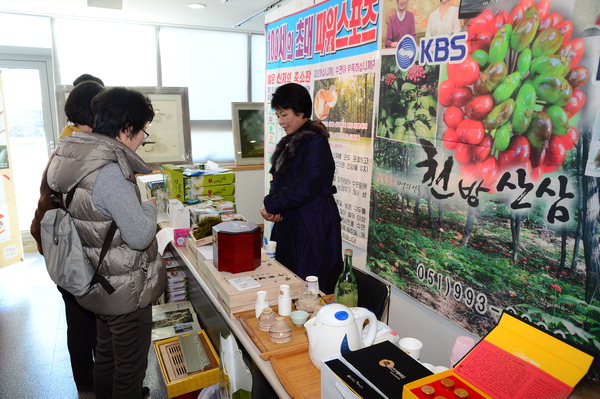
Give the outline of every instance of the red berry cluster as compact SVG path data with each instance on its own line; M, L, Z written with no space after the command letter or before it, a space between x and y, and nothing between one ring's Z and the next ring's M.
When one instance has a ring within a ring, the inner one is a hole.
M395 74L391 73L387 73L385 76L385 78L384 83L389 86L390 86L395 82L396 78L397 78Z
M426 76L426 72L424 68L420 65L414 64L409 69L406 76L406 79L414 83L418 83L422 81Z
M440 83L438 90L438 100L446 109L443 117L447 128L443 135L444 147L454 151L454 158L461 166L461 176L469 180L483 180L490 189L505 170L524 168L535 182L544 174L558 170L564 162L568 151L574 148L579 138L578 131L567 122L585 105L585 94L579 89L589 79L589 70L579 64L585 48L582 39L572 37L573 23L555 12L550 13L550 0L521 0L509 13L503 10L494 15L488 8L471 20L468 27L468 42L469 56L461 63L447 65L448 79Z

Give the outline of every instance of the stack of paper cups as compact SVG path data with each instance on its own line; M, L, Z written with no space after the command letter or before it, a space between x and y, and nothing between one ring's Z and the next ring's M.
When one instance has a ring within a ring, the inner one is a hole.
M269 306L268 302L266 298L267 294L267 292L263 290L259 290L261 291L257 291L256 301L255 308L255 315L257 319L258 319L263 309Z
M267 254L270 258L275 258L276 252L276 248L277 242L275 241L268 241L265 246L265 250Z
M289 289L289 285L283 284L285 285L280 285L280 290L278 298L278 314L281 316L289 316L291 312L291 299Z

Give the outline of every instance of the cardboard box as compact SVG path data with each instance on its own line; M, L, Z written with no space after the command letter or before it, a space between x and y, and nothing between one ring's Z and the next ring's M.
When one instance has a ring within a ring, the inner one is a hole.
M185 199L185 186L184 182L183 169L179 166L171 164L163 164L161 167L165 184L165 190L171 199L177 199L183 202Z
M209 175L201 175L195 176L185 177L186 187L195 188L202 187L206 187L218 185L229 185L235 182L235 172L226 172L224 173L215 174Z
M179 347L179 341L178 337L174 337L159 341L154 342L154 348L166 388L168 398L173 398L214 384L219 383L220 375L219 367L220 361L216 352L205 332L202 330L198 331L202 344L211 364L209 368L205 370L192 373L186 373Z
M399 347L388 341L384 341L365 348L343 354L337 359L326 361L322 369L321 388L321 395L328 398L335 397L373 399L390 399L398 397L403 385L430 375L430 371L417 361L403 351ZM334 373L335 379L330 375Z
M208 175L186 176L184 174L185 168L181 166L172 164L163 164L161 167L163 174L165 190L171 199L177 199L181 201L191 198L196 198L201 195L218 195L233 196L234 192L235 172L227 172ZM214 186L226 186L226 188L215 189Z
M363 398L374 399L378 399L382 398L370 385L366 383L355 373L351 370L339 359L333 359L324 363L320 371L321 381L320 391L322 398L335 399L358 399Z
M161 190L164 191L164 179L162 173L151 173L153 174L140 175L136 175L136 182L140 191L143 200L147 200L147 199L155 196L156 192Z
M136 176L136 180L138 187L140 190L141 199L144 201L150 198L155 198L158 212L166 213L166 209L168 204L168 198L162 173L154 173L156 174L140 175Z
M428 385L441 390L440 382L444 378L450 378L457 385L468 391L470 399L484 398L486 399L567 398L577 383L584 377L593 361L593 357L532 325L508 313L504 313L496 327L481 340L453 369L427 377L404 386L402 399L415 399L424 397L420 392L421 386Z
M230 196L234 195L235 191L235 184L225 184L223 185L204 186L190 187L186 185L185 194L185 199L195 199L201 196L211 195L224 196Z

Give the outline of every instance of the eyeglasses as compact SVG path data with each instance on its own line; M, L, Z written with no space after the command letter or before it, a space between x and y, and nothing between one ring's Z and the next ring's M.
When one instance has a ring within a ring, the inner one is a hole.
M144 135L144 140L149 139L147 138L151 135L143 129L140 129L143 131Z

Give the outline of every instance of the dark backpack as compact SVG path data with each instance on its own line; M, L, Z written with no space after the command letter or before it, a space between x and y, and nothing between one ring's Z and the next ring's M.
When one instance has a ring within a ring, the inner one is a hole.
M66 195L66 199L63 203L63 195L59 193L51 194L52 201L57 208L49 210L45 213L41 223L41 239L47 270L52 280L59 286L76 296L85 295L98 282L110 295L115 291L114 287L102 276L97 273L109 248L117 228L116 224L113 219L103 245L97 267L93 267L86 255L72 217L69 211L69 206L73 198L77 185Z

